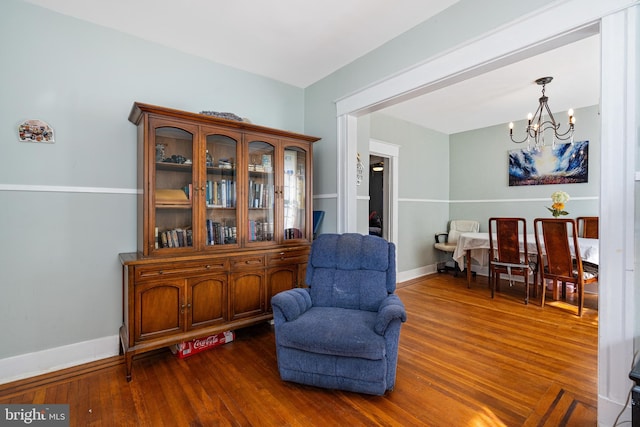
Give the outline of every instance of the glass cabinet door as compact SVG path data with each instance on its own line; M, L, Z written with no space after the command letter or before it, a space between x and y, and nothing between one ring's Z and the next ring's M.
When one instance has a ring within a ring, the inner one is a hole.
M307 234L307 212L306 187L307 183L306 170L307 158L306 151L300 147L290 146L284 147L284 177L282 194L283 198L284 240L306 238Z
M274 240L274 211L275 199L274 160L275 146L269 142L261 141L253 141L248 144L248 220L247 238L248 242L266 242Z
M155 250L162 250L166 248L185 248L193 246L193 176L194 134L181 128L159 124L153 127L154 132L152 141L155 141L155 158L153 164L155 171L154 178L151 183L154 187L154 198L151 211L152 215L151 230L155 238Z
M227 245L236 245L238 241L237 215L238 209L237 166L239 137L216 133L206 135L205 156L203 160L206 168L206 178L203 195L206 209L204 228L206 246Z

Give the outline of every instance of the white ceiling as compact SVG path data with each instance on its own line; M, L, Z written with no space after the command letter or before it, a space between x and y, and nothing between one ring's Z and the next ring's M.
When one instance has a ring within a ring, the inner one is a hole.
M217 62L304 88L317 81L459 1L455 0L395 0L392 5L388 0L320 0L316 1L294 0L24 0L33 4L126 33Z
M548 104L554 114L556 121L562 124L561 130L566 129L568 118L565 114L568 109L574 109L598 104L600 95L600 36L596 35L495 70L382 110L386 114L448 134L526 119L528 113L533 113L537 109L542 87L536 84L535 80L541 77L550 76L554 78L545 88L545 94L548 98ZM576 115L576 128L579 128L580 116Z
M225 1L213 0L24 0L51 10L123 32L191 54L303 88L312 84L452 5L459 0L396 0L391 8L388 0L325 0L319 1L283 0ZM554 112L597 104L599 100L599 37L595 36L565 47L448 87L384 110L388 114L449 134L526 118L526 113L535 111L540 90L533 80L545 76L553 76L555 80L546 87L550 106Z

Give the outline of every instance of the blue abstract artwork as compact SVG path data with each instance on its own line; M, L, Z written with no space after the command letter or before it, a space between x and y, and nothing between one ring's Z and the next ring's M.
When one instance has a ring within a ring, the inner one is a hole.
M509 151L509 186L540 185L577 183L588 183L588 165L589 141L581 141L570 144L556 144L555 148L548 146L544 146L539 150L518 149Z

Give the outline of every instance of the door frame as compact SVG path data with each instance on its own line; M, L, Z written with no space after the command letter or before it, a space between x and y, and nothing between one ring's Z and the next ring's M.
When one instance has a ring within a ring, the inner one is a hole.
M518 61L600 32L601 42L601 180L600 203L601 229L600 248L601 252L599 317L598 368L598 425L611 425L621 411L631 412L625 403L631 384L628 376L633 360L636 297L634 291L635 281L635 211L636 149L638 124L637 110L638 16L638 2L631 0L569 0L561 2L554 2L472 41L438 55L419 65L369 86L336 102L338 133L338 232L356 231L357 201L355 195L355 165L357 138L357 117L377 111L386 107Z

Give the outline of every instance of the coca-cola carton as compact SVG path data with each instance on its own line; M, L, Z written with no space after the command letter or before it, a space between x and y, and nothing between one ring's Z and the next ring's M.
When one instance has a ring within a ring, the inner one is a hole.
M214 347L233 341L235 337L233 330L220 333L184 342L171 346L171 351L179 358L185 358Z

